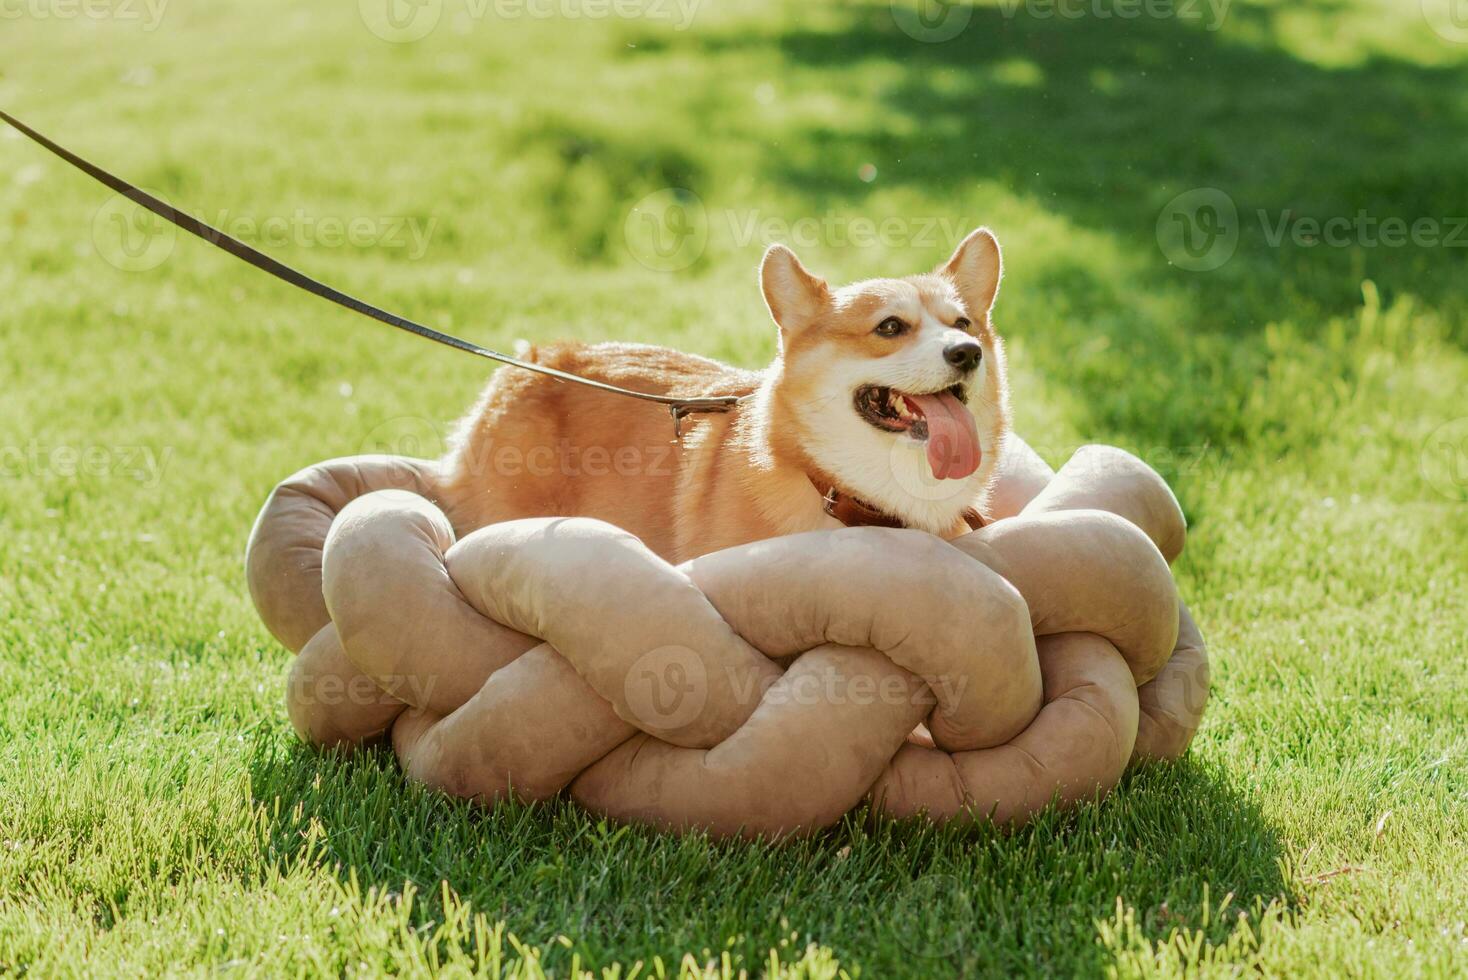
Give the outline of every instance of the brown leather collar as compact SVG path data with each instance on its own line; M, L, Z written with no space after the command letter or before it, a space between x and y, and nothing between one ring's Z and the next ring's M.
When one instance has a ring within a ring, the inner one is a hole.
M834 482L808 474L811 484L822 497L824 512L849 527L867 526L901 528L907 527L900 519L873 506L855 496L838 489ZM984 526L985 520L976 508L967 508L962 515L965 522L973 530Z

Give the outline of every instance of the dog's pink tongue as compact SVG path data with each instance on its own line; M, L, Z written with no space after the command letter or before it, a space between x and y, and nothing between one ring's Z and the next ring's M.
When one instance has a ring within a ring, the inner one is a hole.
M935 394L905 396L915 403L925 416L928 425L927 456L934 477L938 479L961 479L972 474L980 466L981 452L975 419L963 404L952 393L942 392Z

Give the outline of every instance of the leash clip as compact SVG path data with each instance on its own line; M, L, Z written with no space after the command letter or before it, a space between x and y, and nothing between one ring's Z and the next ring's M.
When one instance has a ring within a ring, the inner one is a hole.
M675 442L681 442L682 437L681 424L683 419L692 414L707 413L726 413L735 408L741 399L739 396L717 396L669 402L670 413L673 421Z
M823 512L827 515L833 517L837 517L835 512L838 501L838 492L833 484L822 498Z

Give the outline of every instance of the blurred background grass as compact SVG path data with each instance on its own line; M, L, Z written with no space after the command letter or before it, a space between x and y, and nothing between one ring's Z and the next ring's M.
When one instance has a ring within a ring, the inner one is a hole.
M789 240L813 268L840 280L929 268L974 224L992 225L1007 251L996 324L1009 341L1019 429L1056 463L1082 441L1112 441L1140 453L1175 484L1193 525L1179 577L1215 652L1215 698L1190 762L1137 776L1102 804L1016 834L966 839L856 823L814 843L770 851L620 834L565 809L485 814L408 790L381 758L336 765L293 747L280 701L285 659L248 608L238 561L253 513L277 479L319 458L380 449L431 454L486 380L486 366L324 306L195 241L161 235L97 186L7 130L0 133L0 624L0 838L0 968L71 970L414 970L434 956L485 965L475 915L528 941L551 971L682 959L811 973L1292 971L1431 974L1461 968L1468 859L1463 846L1468 463L1465 258L1468 254L1468 35L1438 1L1138 5L1015 0L926 11L896 4L658 2L622 6L434 0L317 4L16 0L0 7L0 104L72 148L347 291L492 346L553 337L655 341L756 367L774 353L753 267L768 240ZM1221 228L1198 259L1175 235ZM1387 220L1437 231L1386 244ZM536 957L507 948L507 961L533 974ZM1348 221L1332 242L1309 222Z

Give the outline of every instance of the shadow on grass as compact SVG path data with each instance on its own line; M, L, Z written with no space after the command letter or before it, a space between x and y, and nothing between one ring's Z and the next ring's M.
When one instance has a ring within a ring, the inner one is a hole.
M774 845L711 842L699 836L675 837L608 824L562 801L537 806L505 805L487 809L410 785L387 750L372 750L344 759L264 736L251 769L252 796L274 817L267 829L267 848L282 871L301 864L392 893L415 883L423 922L437 915L440 880L523 940L547 946L547 967L564 968L577 951L585 964L671 955L729 948L749 967L766 962L770 948L797 959L807 942L830 946L845 965L859 964L867 975L1000 974L1095 970L1111 958L1098 939L1098 924L1114 919L1118 899L1134 909L1143 936L1162 940L1176 928L1198 929L1218 943L1233 929L1237 910L1256 911L1275 899L1289 900L1278 841L1256 803L1227 781L1224 771L1191 759L1130 774L1107 800L1066 813L1046 813L1023 830L955 832L918 821L896 823L859 811L820 836ZM1205 904L1215 909L1227 894L1232 912L1203 926Z
M1288 12L1280 7L1230 5L1226 31L1211 31L1180 17L1038 17L976 7L961 34L940 44L915 41L897 26L888 4L849 8L843 24L765 36L713 36L702 42L711 51L772 47L792 67L820 69L840 99L842 78L855 79L874 64L901 69L894 83L882 87L883 121L864 129L845 117L828 127L786 135L768 151L766 171L805 195L815 208L856 208L870 195L908 184L938 200L986 180L1155 256L1152 281L1194 294L1198 326L1235 333L1257 329L1285 309L1311 315L1339 313L1359 305L1361 278L1376 278L1388 303L1397 289L1464 312L1461 278L1468 261L1468 228L1457 228L1455 243L1390 245L1368 230L1302 242L1270 240L1281 218L1430 219L1443 223L1464 216L1468 174L1461 165L1462 137L1468 130L1468 105L1460 97L1468 68L1426 66L1377 55L1351 67L1327 68L1302 60L1284 48ZM1208 274L1173 268L1157 243L1158 221L1170 199L1193 188L1217 188L1237 207L1239 240L1233 257ZM1116 304L1147 282L1073 283L1081 306ZM856 176L863 163L875 163L880 177L868 185ZM1066 290L1068 273L1058 270L1050 285Z

